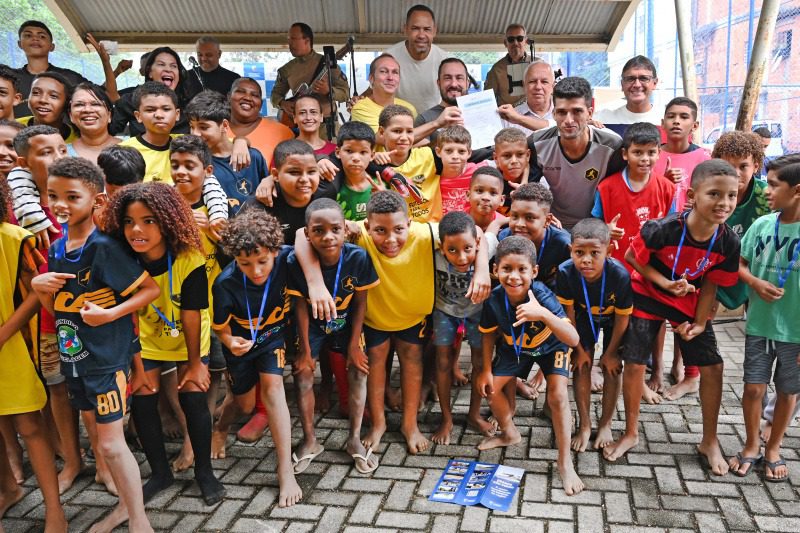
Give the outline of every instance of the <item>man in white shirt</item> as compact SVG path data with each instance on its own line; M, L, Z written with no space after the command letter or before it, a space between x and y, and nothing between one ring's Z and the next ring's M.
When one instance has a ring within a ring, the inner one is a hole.
M437 82L437 71L441 61L447 58L448 54L442 49L433 43L437 31L433 12L429 7L422 5L413 5L407 12L404 29L406 40L396 44L384 51L393 56L399 64L402 75L397 93L398 97L409 102L418 110L426 110L436 105L440 100L440 94Z
M548 63L542 60L536 60L529 65L525 71L524 80L526 95L526 101L513 108L510 104L505 104L498 107L498 112L504 120L504 127L512 127L522 130L528 135L538 130L557 125L552 115L553 107L553 101L552 96L555 83L554 71Z
M628 125L638 122L648 122L660 127L663 116L663 109L655 109L650 100L650 96L657 86L658 80L655 66L649 58L641 55L637 55L626 62L622 71L621 84L626 103L620 107L603 109L596 112L594 118L608 127L615 125Z

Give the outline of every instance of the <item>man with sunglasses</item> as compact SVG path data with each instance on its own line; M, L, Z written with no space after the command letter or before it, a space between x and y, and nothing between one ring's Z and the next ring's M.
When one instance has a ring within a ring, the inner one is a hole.
M621 85L626 103L620 107L598 110L593 118L621 134L616 125L628 125L638 122L648 122L660 127L663 116L663 109L656 109L650 101L651 94L656 88L658 81L655 65L648 57L637 55L626 62L622 70Z
M506 28L504 43L509 53L493 65L486 77L484 88L494 90L498 105L508 104L516 105L524 101L526 95L524 83L524 77L526 69L531 60L530 55L526 52L527 44L527 37L525 28L520 24L511 24Z

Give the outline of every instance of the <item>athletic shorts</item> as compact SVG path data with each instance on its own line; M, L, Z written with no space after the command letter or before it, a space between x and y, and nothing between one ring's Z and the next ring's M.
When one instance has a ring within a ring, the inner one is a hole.
M47 385L52 386L65 382L65 377L60 370L60 353L57 335L54 333L41 333L39 339L39 352L41 373Z
M161 370L161 375L164 375L176 370L178 364L188 364L188 361L165 361L143 358L142 361L145 372L158 368ZM207 366L209 365L210 359L208 355L206 355L201 357L201 363Z
M82 411L94 411L97 423L106 424L121 420L127 411L129 406L128 402L127 373L121 369L112 373L79 377L66 377L68 395L71 405L76 409Z
M759 336L746 335L743 379L745 383L758 384L767 384L774 380L776 390L785 394L795 394L800 393L800 367L797 362L800 355L800 344L776 341ZM775 368L773 374L773 364Z
M622 359L625 363L647 365L651 364L652 350L662 324L663 320L648 319L632 316L623 342ZM679 335L674 336L682 353L684 366L709 366L724 363L718 349L711 321L708 320L704 331L688 342Z
M259 374L269 374L282 376L286 360L286 349L282 339L278 342L274 342L259 350L257 355L242 358L226 354L228 376L231 392L235 395L242 395L250 391L259 382Z
M482 345L482 335L478 328L480 317L480 313L472 316L465 317L456 317L435 309L432 315L434 345L439 346L448 346L454 343L458 330L462 323L465 325L465 337L472 348L480 348Z
M538 364L546 377L552 374L561 375L569 379L571 350L558 350L553 352L544 354L537 357L531 357L524 354L518 359L515 354L510 354L506 351L497 351L492 362L492 374L496 376L518 376L522 375L527 376L530 372L534 362Z
M416 324L406 329L397 331L385 331L372 328L364 324L364 332L365 342L367 349L377 347L392 338L395 338L410 344L423 345L426 343L428 336L428 320L427 318Z

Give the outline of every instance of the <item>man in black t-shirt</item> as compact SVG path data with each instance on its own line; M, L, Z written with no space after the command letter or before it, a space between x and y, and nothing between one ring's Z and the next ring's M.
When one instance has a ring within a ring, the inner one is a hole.
M229 93L234 80L238 79L240 75L221 66L219 62L221 56L220 43L214 36L203 36L198 39L196 43L196 51L200 69L195 68L190 75L194 76L199 75L203 83L204 89L216 91L225 95Z

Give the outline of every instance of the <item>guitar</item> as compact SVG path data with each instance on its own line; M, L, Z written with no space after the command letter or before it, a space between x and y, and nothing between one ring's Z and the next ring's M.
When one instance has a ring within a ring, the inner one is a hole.
M321 59L322 66L319 71L309 83L304 82L298 85L292 92L292 97L284 100L284 102L289 102L292 109L292 113L287 113L281 107L278 111L278 121L291 128L295 127L293 114L294 102L297 98L311 94L314 92L311 88L319 81L328 75L328 66L323 55ZM350 40L336 52L334 57L337 62L349 53L353 51L352 46L352 42ZM323 101L323 115L330 114L329 106L327 98Z

